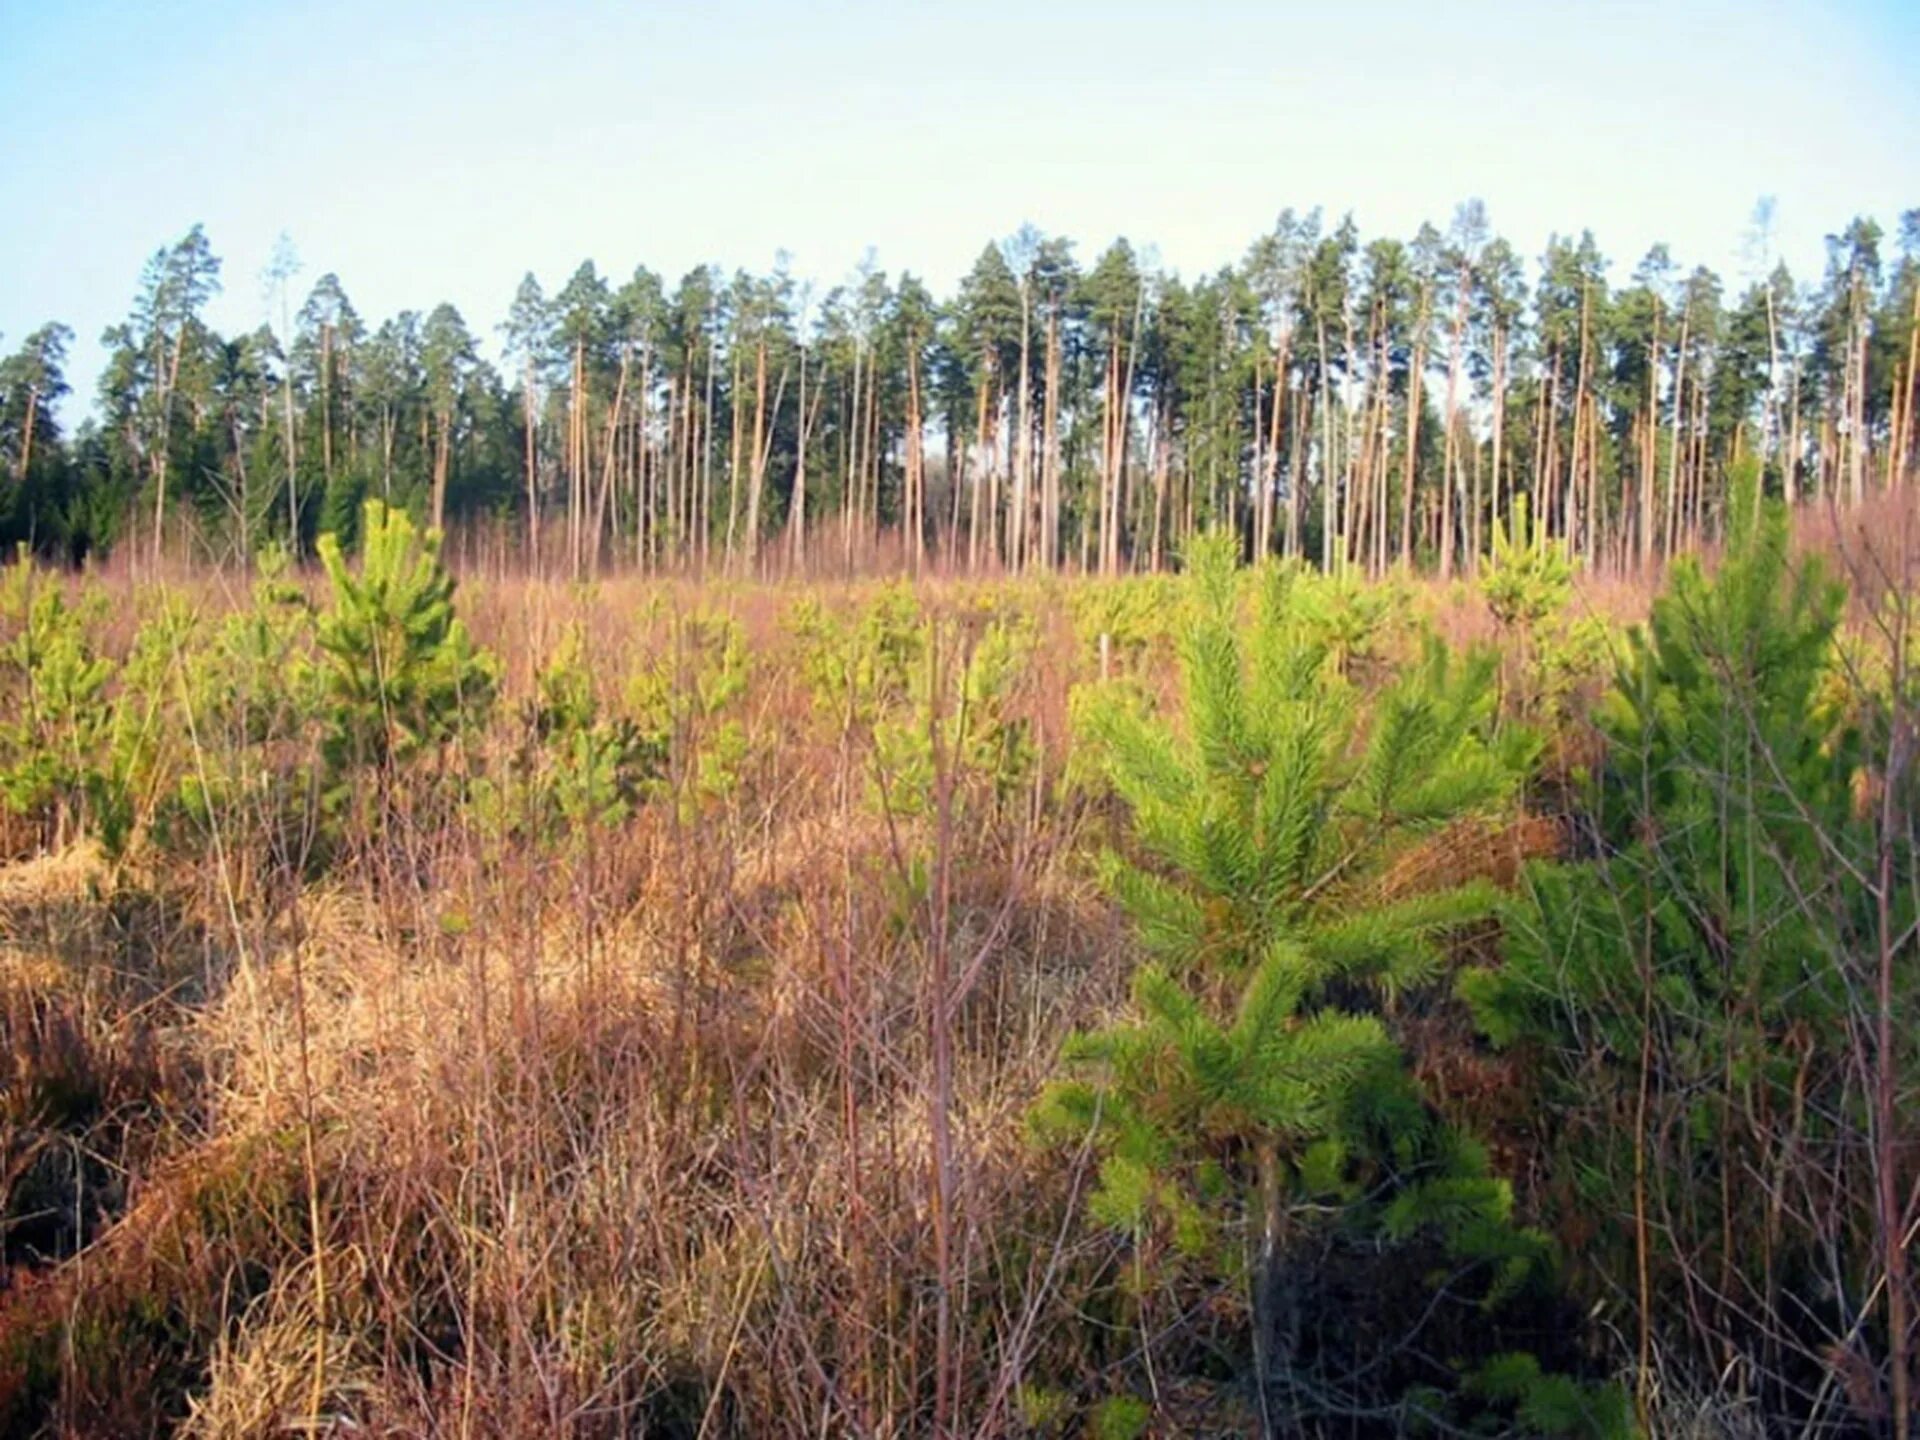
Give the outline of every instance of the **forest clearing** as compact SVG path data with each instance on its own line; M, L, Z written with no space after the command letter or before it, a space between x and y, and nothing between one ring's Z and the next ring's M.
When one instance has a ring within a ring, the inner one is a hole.
M354 556L324 538L317 567L73 577L19 559L0 593L0 770L9 861L0 871L0 1431L23 1435L1025 1435L1902 1433L1912 1403L1916 1056L1915 518L1910 491L1789 527L1748 461L1734 469L1725 554L1644 585L1579 579L1564 544L1521 513L1466 582L1246 564L1232 538L1197 537L1177 575L774 583L619 576L580 584L443 568L436 535L371 502Z
M0 1440L1920 1440L1920 63L1914 0L1538 5L1519 0L582 3L68 1L7 6L0 55L0 639Z

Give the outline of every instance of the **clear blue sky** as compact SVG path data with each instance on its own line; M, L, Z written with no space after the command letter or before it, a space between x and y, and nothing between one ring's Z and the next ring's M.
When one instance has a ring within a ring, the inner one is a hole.
M1778 249L1800 270L1819 267L1822 235L1862 212L1890 224L1920 201L1920 1L1612 0L1608 3L1047 3L634 4L166 3L0 0L0 345L55 317L76 329L74 416L93 399L101 328L126 312L145 256L202 220L226 266L212 321L231 331L268 318L261 272L282 230L301 252L298 292L331 269L368 318L451 299L488 338L527 268L555 286L585 257L621 277L641 260L673 280L700 260L764 269L785 248L797 273L830 285L873 247L884 269L913 268L944 291L986 242L1028 221L1075 238L1085 259L1120 233L1189 276L1237 258L1283 205L1354 211L1365 234L1408 234L1470 194L1484 197L1496 228L1534 256L1550 231L1590 227L1623 274L1654 240L1739 279L1741 239L1757 196L1776 196Z

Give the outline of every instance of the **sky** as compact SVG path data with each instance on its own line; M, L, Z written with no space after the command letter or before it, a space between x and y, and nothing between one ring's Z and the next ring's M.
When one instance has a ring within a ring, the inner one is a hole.
M1757 198L1775 197L1774 249L1801 273L1818 273L1825 235L1864 213L1890 228L1920 201L1920 0L1609 0L1605 3L1433 0L943 3L485 3L0 0L0 348L52 318L75 329L70 420L93 404L102 329L128 312L146 256L202 221L225 268L209 321L228 332L279 318L262 275L283 232L301 257L294 298L330 270L369 321L450 299L489 340L528 269L553 290L586 258L620 279L642 262L672 281L701 261L765 271L781 252L823 291L871 255L885 271L913 270L944 294L987 242L1028 223L1073 238L1088 262L1116 235L1189 277L1237 260L1284 206L1353 212L1365 238L1445 223L1460 199L1482 197L1495 229L1534 257L1550 235L1590 228L1622 276L1655 241L1738 282L1751 266L1743 246Z

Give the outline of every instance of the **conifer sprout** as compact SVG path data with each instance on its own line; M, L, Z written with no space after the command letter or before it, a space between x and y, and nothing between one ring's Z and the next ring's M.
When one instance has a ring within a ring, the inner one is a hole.
M1735 1358L1715 1379L1674 1371L1667 1383L1707 1411L1743 1404L1835 1414L1851 1402L1835 1387L1796 1395L1792 1374L1841 1354L1894 1349L1899 1327L1877 1304L1890 1263L1888 1213L1876 1182L1890 1164L1875 1106L1913 1103L1920 1077L1911 1048L1861 1044L1881 1016L1915 1003L1913 975L1881 966L1914 943L1914 891L1913 778L1900 761L1894 717L1914 713L1892 674L1851 668L1847 657L1907 643L1897 612L1876 640L1871 627L1836 647L1845 593L1818 558L1791 559L1785 514L1758 499L1758 469L1748 466L1718 572L1682 559L1631 647L1600 721L1610 758L1586 802L1601 863L1540 866L1507 907L1510 941L1504 965L1466 970L1459 984L1485 1034L1500 1046L1536 1048L1565 1130L1553 1190L1572 1214L1607 1217L1593 1266L1637 1278L1623 1297L1644 1360L1642 1404L1662 1377L1652 1367L1719 1334ZM1713 1175L1714 1205L1701 1207L1691 1177ZM1873 793L1890 757L1897 796ZM1736 1306L1749 1322L1727 1328Z
M0 769L0 802L41 830L56 848L92 832L111 847L124 838L128 815L122 748L115 744L117 712L107 692L116 669L113 660L96 652L93 635L105 597L91 591L71 605L59 576L38 568L23 544L11 570L0 582Z
M1089 708L1085 727L1129 816L1130 844L1107 853L1101 869L1148 955L1134 975L1128 1016L1071 1040L1064 1055L1073 1077L1054 1083L1031 1117L1038 1136L1054 1144L1093 1136L1101 1161L1088 1215L1122 1233L1154 1269L1178 1267L1244 1293L1252 1405L1264 1433L1281 1434L1341 1408L1343 1355L1303 1310L1308 1257L1340 1237L1367 1246L1428 1241L1491 1316L1526 1287L1551 1285L1551 1249L1543 1234L1513 1223L1511 1190L1491 1174L1482 1148L1435 1117L1408 1075L1388 1022L1395 1002L1443 974L1448 940L1492 914L1496 892L1480 879L1403 893L1392 883L1397 862L1450 825L1509 813L1535 744L1521 731L1493 734L1490 657L1454 657L1434 641L1377 695L1363 695L1345 674L1339 643L1301 607L1290 574L1259 573L1245 604L1230 540L1207 538L1191 552L1194 607L1181 647L1182 700L1177 724L1116 704ZM1404 1420L1434 1419L1482 1393L1519 1401L1522 1425L1543 1423L1544 1403L1526 1391L1458 1389L1470 1366L1438 1367L1408 1399ZM1583 1400L1541 1433L1615 1433L1619 1411L1610 1391L1571 1388ZM1149 1348L1146 1293L1133 1297Z
M331 604L318 614L316 637L322 655L328 718L325 754L337 784L356 770L382 771L438 749L463 730L481 723L492 701L498 677L498 664L475 647L452 605L455 581L439 559L439 533L418 534L406 513L371 500L364 506L360 563L351 567L336 537L323 534L317 548L330 585Z

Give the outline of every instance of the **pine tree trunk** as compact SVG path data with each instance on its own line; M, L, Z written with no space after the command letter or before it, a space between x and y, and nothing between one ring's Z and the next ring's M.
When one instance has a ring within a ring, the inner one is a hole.
M1323 317L1316 317L1316 330L1319 366L1320 392L1319 419L1321 431L1320 477L1323 532L1321 547L1321 569L1327 573L1333 570L1334 530L1333 434L1326 348L1325 322Z
M437 418L432 475L432 524L434 529L444 533L445 504L450 461L451 413L443 409Z
M1281 1165L1277 1141L1265 1136L1256 1143L1259 1217L1259 1245L1251 1275L1254 1356L1262 1436L1275 1437L1281 1433L1280 1389L1290 1379L1296 1338L1295 1304L1287 1283L1282 1255L1284 1216Z
M1647 400L1639 481L1640 534L1639 538L1640 564L1643 575L1651 574L1653 557L1654 497L1657 463L1657 382L1659 370L1661 308L1656 294L1647 365Z
M1457 279L1458 298L1449 343L1448 384L1444 419L1445 431L1441 520L1441 541L1440 574L1443 581L1451 579L1454 559L1453 489L1456 448L1456 409L1462 345L1461 341L1466 323L1468 288L1464 271Z
M1304 494L1303 489L1309 431L1313 418L1311 389L1303 383L1296 405L1288 463L1289 492L1288 496L1284 553L1290 558L1299 558L1302 548L1301 528L1303 517Z
M862 523L865 466L864 447L866 442L864 422L864 370L859 368L860 354L856 346L856 369L860 371L851 380L845 419L846 433L843 439L842 461L847 473L843 491L842 520L843 565L850 579L853 569L857 537Z
M1890 472L1894 485L1903 488L1908 475L1913 447L1916 399L1920 399L1920 277L1915 277L1905 380L1900 397L1902 419L1895 437L1890 463Z
M1850 500L1857 508L1865 499L1865 407L1867 334L1862 315L1863 289L1857 277L1854 286L1853 314L1848 367L1849 459L1848 471Z
M740 470L742 455L742 423L743 389L740 378L740 358L738 346L730 346L730 408L727 523L724 555L725 567L729 574L734 573L739 509Z
M1493 358L1490 478L1491 503L1496 516L1503 514L1502 472L1504 457L1504 422L1507 382L1507 342L1505 326L1496 324L1493 339ZM1505 507L1505 512L1510 514L1510 507Z
M811 408L806 400L806 350L802 347L799 377L799 398L797 422L796 467L793 506L790 528L790 568L794 574L802 573L805 561L806 487L807 453L813 428L825 394L824 388L817 385Z
M986 477L978 471L986 465L986 436L991 384L991 366L989 361L983 368L977 398L975 433L972 454L975 472L969 492L968 571L977 572L981 561L982 494Z
M319 376L322 428L323 481L331 489L333 478L333 457L330 396L332 325L323 323L321 329L321 352Z
M905 491L906 524L908 531L908 548L914 573L918 575L924 567L925 551L925 484L919 368L919 343L917 335L910 338L907 358L908 380L908 422Z
M1019 392L1016 409L1018 434L1014 464L1013 504L1014 514L1010 543L1012 567L1017 571L1027 568L1030 563L1029 511L1031 488L1031 403L1030 358L1031 306L1028 285L1023 281L1021 288L1022 319L1019 364Z
M746 553L750 571L758 565L764 475L771 444L772 424L766 415L767 363L766 345L763 338L757 345L756 360L754 414L754 456L749 481L749 494L746 541Z
M712 470L713 448L713 405L717 348L710 335L705 335L707 357L704 398L702 403L698 532L699 571L703 576L711 560L713 494Z
M1060 563L1060 528L1061 516L1060 471L1058 449L1058 397L1060 369L1057 310L1050 309L1048 319L1045 394L1043 409L1043 531L1046 550L1045 564L1050 568Z
M1257 555L1262 558L1271 553L1280 453L1283 437L1283 414L1288 398L1287 388L1288 348L1289 333L1276 345L1272 397L1269 415L1266 462L1259 508Z
M1413 525L1418 436L1425 357L1425 337L1431 300L1429 291L1423 287L1418 322L1418 331L1409 369L1406 438L1403 460L1401 535L1401 564L1411 570L1413 563L1414 530Z
M1673 417L1666 499L1668 512L1667 537L1667 555L1672 556L1677 543L1674 518L1678 505L1677 491L1678 470L1682 446L1682 423L1691 309L1691 302L1684 311L1676 356L1676 372L1674 388Z
M1156 573L1161 567L1162 531L1168 474L1165 433L1158 408L1156 408L1152 435L1147 443L1153 458L1154 473L1150 541L1150 568Z
M598 572L615 478L616 440L622 415L630 368L630 353L623 348L614 397L607 421L600 488L594 506L593 530L590 551L593 570Z
M537 486L537 418L533 364L529 355L523 382L523 408L525 420L524 458L527 502L528 552L529 563L536 575L540 571L539 512Z
M16 483L24 485L30 464L39 397L38 385L30 386L27 393L21 452L16 465Z

